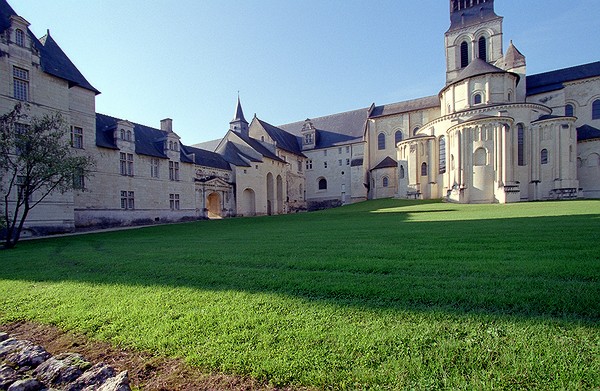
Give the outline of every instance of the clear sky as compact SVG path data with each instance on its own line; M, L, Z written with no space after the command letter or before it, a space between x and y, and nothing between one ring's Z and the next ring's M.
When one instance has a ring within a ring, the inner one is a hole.
M188 145L222 137L229 127L239 90L246 118L250 122L254 114L272 124L277 125L370 106L371 102L385 104L437 94L445 82L444 34L449 26L449 2L445 0L60 0L8 0L16 12L31 23L30 29L40 38L49 29L53 37L93 86L102 92L96 99L96 111L158 128L160 119L172 117L174 129ZM504 48L512 41L527 58L528 75L600 60L600 0L495 0L496 13L504 17Z

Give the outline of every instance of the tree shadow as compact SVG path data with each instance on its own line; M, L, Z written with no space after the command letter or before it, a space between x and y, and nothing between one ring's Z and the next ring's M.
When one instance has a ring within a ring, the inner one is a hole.
M436 221L404 223L410 214L400 212L377 214L355 211L342 220L339 214L320 213L288 216L277 219L252 218L202 222L34 241L21 244L19 249L1 254L2 279L44 282L69 281L112 285L183 287L211 291L239 291L253 293L268 293L351 307L405 311L440 312L457 315L471 314L533 318L547 318L570 322L599 322L600 316L600 240L597 214L567 216L458 221Z

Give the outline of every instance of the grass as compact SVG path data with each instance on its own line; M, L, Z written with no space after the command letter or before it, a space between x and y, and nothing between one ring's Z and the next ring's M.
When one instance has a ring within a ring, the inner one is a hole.
M16 250L0 252L0 324L23 319L54 325L120 346L186 359L190 364L212 371L251 376L277 386L295 385L329 389L400 389L404 388L503 389L592 389L600 386L600 201L541 202L504 205L461 205L419 201L378 200L311 214L221 220L22 242Z

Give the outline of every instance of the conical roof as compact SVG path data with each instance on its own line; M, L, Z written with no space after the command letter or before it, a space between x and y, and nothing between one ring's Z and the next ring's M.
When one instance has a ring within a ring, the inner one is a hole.
M516 48L511 40L505 55L503 59L505 69L511 69L523 66L526 64L525 56Z
M244 116L241 104L239 94L236 107L234 117L231 123L238 122L243 122L247 124L248 124Z
M456 79L452 80L449 84L457 83L472 77L493 73L504 73L507 72L495 66L490 64L483 60L479 58L475 58L470 64L459 73Z

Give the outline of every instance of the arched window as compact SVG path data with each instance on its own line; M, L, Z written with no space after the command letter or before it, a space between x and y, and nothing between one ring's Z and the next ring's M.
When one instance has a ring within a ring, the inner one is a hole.
M173 142L171 141L169 141L169 150L173 150Z
M566 104L565 107L565 116L574 116L574 106L571 104Z
M382 179L382 187L386 188L386 186L387 188L389 184L389 180L388 177L384 176Z
M520 123L517 125L518 149L517 153L518 157L518 165L520 166L524 166L525 164L525 158L524 154L525 150L525 135L524 128L523 124Z
M476 166L483 166L487 165L487 152L485 148L479 148L475 150L473 157L473 165Z
M378 138L378 149L380 150L384 150L386 147L385 134L383 133L379 133Z
M24 47L25 45L25 37L24 33L21 29L17 29L15 32L15 43L19 46Z
M540 163L543 164L548 164L548 150L546 149L542 149L540 153Z
M600 98L599 100L595 100L592 105L592 118L593 120L598 119L600 119Z
M132 133L129 129L126 133L126 139L127 141L131 141L132 139Z
M512 100L512 92L509 91L508 94L508 101L511 102Z
M479 58L487 62L487 44L486 39L485 37L481 37L478 42L479 54Z
M320 178L318 182L318 189L321 190L326 190L327 188L327 180L324 178Z
M482 95L479 93L478 93L473 96L473 103L474 105L481 104L482 102Z
M460 58L461 68L464 68L468 66L469 62L468 43L465 41L463 41L460 46Z
M121 129L120 132L120 138L123 140L127 139L126 138L126 134L124 129Z
M445 138L446 137L442 136L439 139L439 173L442 174L446 172L446 145Z
M420 128L421 127L417 126L413 129L413 136L417 136L416 135Z
M400 179L404 179L405 175L404 165L400 165L399 170L399 177Z
M399 143L400 142L403 140L403 136L402 131L399 130L395 132L395 144Z
M421 166L421 176L428 176L428 170L427 163L423 162Z

